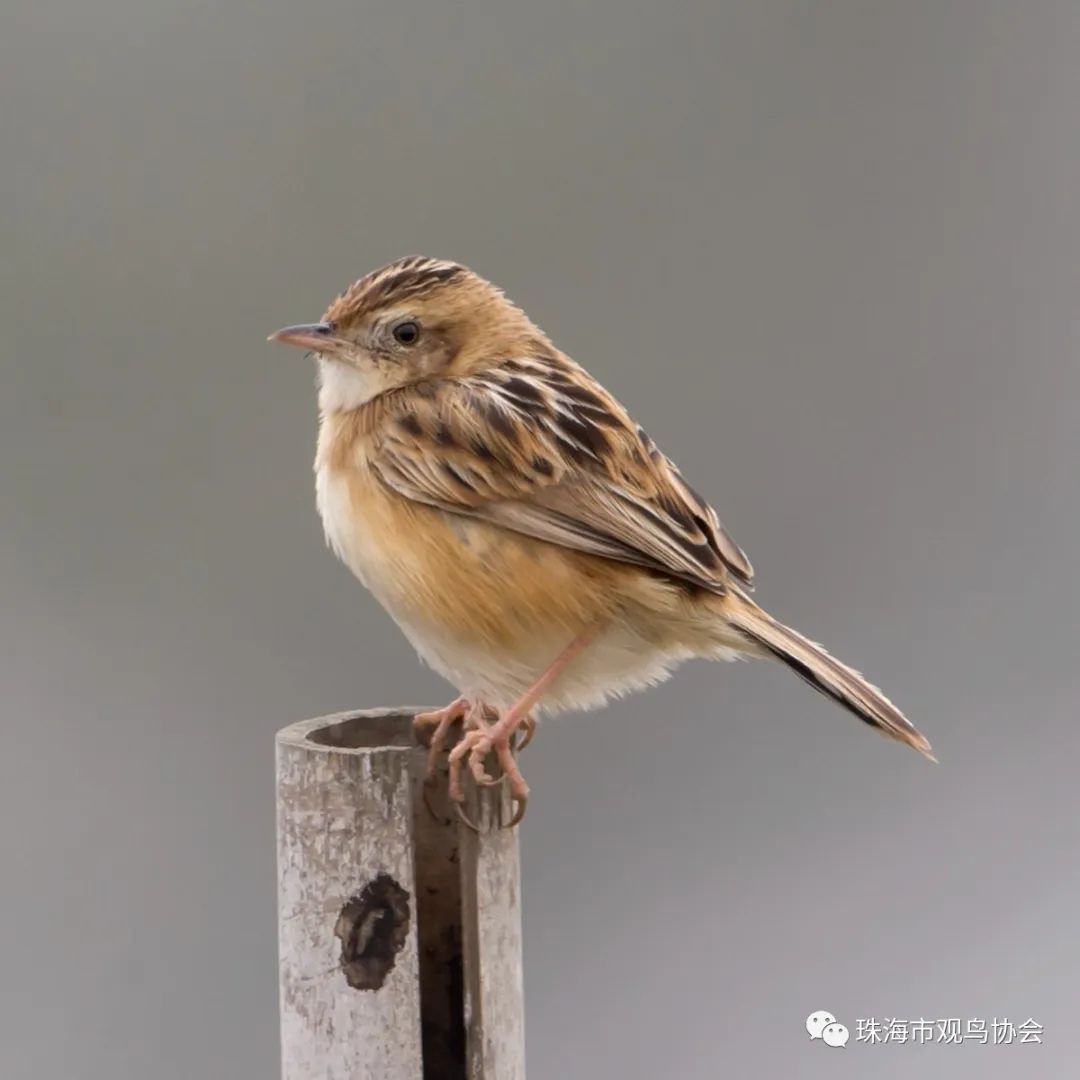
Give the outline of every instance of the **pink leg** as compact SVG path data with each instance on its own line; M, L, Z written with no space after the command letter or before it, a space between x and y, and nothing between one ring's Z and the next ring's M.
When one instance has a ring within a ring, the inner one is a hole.
M596 623L580 635L558 656L533 685L495 724L479 726L465 734L449 755L452 776L466 757L476 780L484 783L489 779L484 768L484 760L488 753L494 751L518 806L508 827L518 824L525 815L529 789L513 756L512 739L518 727L527 724L530 715L552 683L575 657L593 640L602 626ZM460 804L464 797L458 783L456 792L451 787L451 797Z

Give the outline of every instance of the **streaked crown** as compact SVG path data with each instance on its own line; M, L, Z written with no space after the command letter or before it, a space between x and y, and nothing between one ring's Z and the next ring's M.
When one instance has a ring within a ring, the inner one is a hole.
M339 325L349 325L382 308L429 297L450 286L461 287L474 286L477 290L497 293L493 286L465 267L455 262L416 255L397 260L371 272L356 281L334 300L325 314L326 321Z

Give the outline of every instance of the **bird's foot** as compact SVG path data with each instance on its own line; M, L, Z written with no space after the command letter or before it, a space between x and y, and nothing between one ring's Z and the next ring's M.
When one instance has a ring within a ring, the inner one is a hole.
M538 720L530 713L505 726L510 714L502 718L482 703L460 697L446 707L415 715L413 723L417 740L429 749L423 785L423 800L434 818L440 817L432 805L431 794L438 781L440 755L448 745L454 725L461 723L464 730L463 738L453 747L448 757L448 781L450 797L460 818L473 829L480 831L464 810L465 794L462 782L463 768L467 765L475 784L484 787L497 786L506 780L516 807L507 828L517 824L524 818L529 789L516 763L514 752L522 749L533 740ZM500 774L493 778L485 768L485 758L493 752L500 767ZM490 711L496 716L496 723L490 723L485 714ZM497 734L495 728L502 728L505 734Z
M492 786L506 780L512 798L516 805L512 817L505 827L509 828L521 823L527 808L529 789L514 757L514 740L518 727L524 727L526 736L523 745L531 740L537 723L531 716L515 717L513 709L494 724L488 724L483 716L483 706L477 706L469 714L465 722L466 730L462 738L449 754L449 795L463 821L476 830L476 825L464 812L465 794L462 783L462 771L466 764L478 786ZM493 752L501 769L501 775L494 779L486 770L485 759Z
M465 697L460 697L444 708L417 714L413 720L414 732L419 742L428 746L429 750L423 785L423 796L425 804L434 818L439 816L432 806L430 798L431 788L437 783L439 755L445 748L449 738L450 731L454 724L464 721L472 709L471 703Z

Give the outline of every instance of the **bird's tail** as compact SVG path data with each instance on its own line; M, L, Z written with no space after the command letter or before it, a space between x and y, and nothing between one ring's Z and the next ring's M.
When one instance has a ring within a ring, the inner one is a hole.
M886 736L906 744L936 762L929 742L884 695L857 672L838 661L821 647L773 618L746 597L737 595L726 598L725 614L730 624L770 655L783 663L818 691L833 699Z

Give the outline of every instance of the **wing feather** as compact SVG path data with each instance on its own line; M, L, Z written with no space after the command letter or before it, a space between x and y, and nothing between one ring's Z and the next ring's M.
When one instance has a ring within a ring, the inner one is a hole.
M404 497L454 513L477 517L553 544L649 568L722 595L733 577L743 586L752 586L752 566L711 509L615 400L581 368L560 354L550 357L511 360L481 374L439 382L425 395L402 395L375 436L370 463L379 479Z

